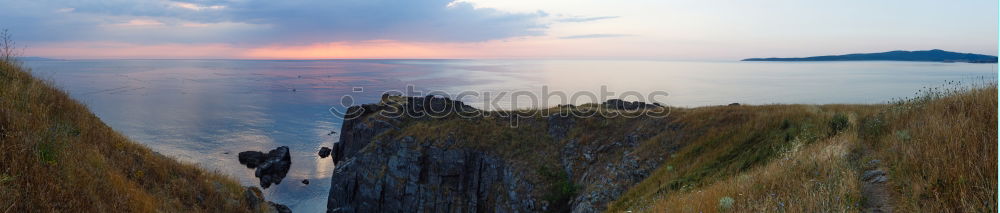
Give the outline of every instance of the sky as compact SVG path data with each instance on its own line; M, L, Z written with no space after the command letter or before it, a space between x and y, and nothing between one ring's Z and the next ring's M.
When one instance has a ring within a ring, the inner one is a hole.
M461 58L484 59L642 59L665 60L734 60L753 57L789 57L887 51L940 49L952 51L996 55L998 42L998 0L933 1L929 0L848 0L826 1L776 0L683 0L300 0L0 0L0 28L8 29L26 56L72 59L112 59L121 58L166 59L202 58L211 59L323 59L346 58Z

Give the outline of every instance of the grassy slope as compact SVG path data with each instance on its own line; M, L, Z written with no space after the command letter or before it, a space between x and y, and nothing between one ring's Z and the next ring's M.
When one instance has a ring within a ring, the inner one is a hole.
M690 132L693 136L688 137L683 148L673 153L665 153L668 158L652 175L632 188L617 201L608 206L610 211L619 211L627 209L641 209L665 195L681 192L702 190L706 183L712 183L749 173L764 165L780 163L774 159L780 159L809 145L840 137L844 133L839 133L831 124L844 108L870 108L863 106L849 106L835 105L823 106L801 105L772 105L768 106L708 107L690 109L676 121L688 125L710 125L708 123L732 123L703 131ZM713 204L720 198L712 198L704 202ZM753 180L755 177L741 176L741 180ZM695 204L690 200L684 200L684 204ZM702 210L705 208L694 208L691 210ZM779 182L780 187L785 187ZM779 174L785 176L790 174Z
M889 202L899 212L925 211L930 212L996 212L997 150L997 89L994 84L955 90L930 90L920 97L882 105L768 106L740 107L757 116L739 128L720 129L711 134L723 136L702 136L677 152L652 175L612 204L608 211L643 210L654 212L706 212L727 211L750 212L773 211L809 212L826 211L858 211L863 204L860 175L865 171L878 168L889 172ZM783 139L768 136L786 127L805 129L805 133ZM832 114L844 114L848 125L837 132ZM699 108L692 111L710 111L705 116L725 116L722 111L711 108ZM789 119L798 120L789 125L775 123ZM728 198L733 201L731 207L721 207ZM784 116L766 115L769 111ZM805 107L807 112L794 113ZM747 133L759 136L737 136ZM823 121L798 123L817 119ZM882 163L871 164L876 159Z
M881 105L803 105L725 106L673 109L667 117L608 118L598 117L578 119L566 138L578 139L580 144L609 144L633 133L646 136L635 152L641 159L665 157L664 163L646 179L632 188L609 206L608 211L643 210L655 212L719 212L719 200L729 196L734 202L729 211L751 212L784 210L796 212L832 211L858 211L863 204L860 175L865 171L878 168L889 172L890 202L898 211L995 211L996 167L996 85L985 85L969 89L927 92L922 97ZM547 119L535 116L520 120L517 128L510 128L507 119L487 116L473 119L451 118L439 119L432 122L414 121L397 132L390 132L383 137L414 136L421 140L457 139L458 145L493 152L527 170L528 178L547 186L552 202L573 194L561 193L567 184L544 176L546 168L559 168L560 164L553 153L559 153L566 141L558 141L546 135ZM593 165L605 165L601 161L620 159L618 154L606 153ZM868 165L874 158L882 162L877 165Z
M243 198L243 189L236 181L213 172L208 172L193 165L183 164L153 152L149 149L130 140L105 125L83 105L73 100L65 93L55 88L49 83L34 78L16 63L0 61L0 212L44 212L59 211L84 212L247 212Z
M986 85L964 89L926 92L922 97L881 105L804 105L724 106L675 109L665 118L611 118L595 117L579 119L566 138L578 139L580 144L608 144L634 132L646 136L635 152L641 159L661 157L667 159L652 175L632 188L609 206L608 211L642 210L656 212L712 212L722 210L718 202L727 196L734 201L728 211L858 211L864 203L860 177L865 170L880 169L889 172L890 202L898 211L995 211L996 166L996 85ZM404 125L403 131L391 132L383 137L415 136L419 139L444 142L446 138L456 139L458 145L495 153L524 169L530 179L547 186L547 195L573 195L557 191L566 187L557 179L543 177L545 168L559 168L558 159L551 153L559 153L565 142L548 137L546 119L535 116L520 120L517 128L509 128L509 120L487 116L473 119L447 118L430 122L416 121ZM606 153L605 159L620 159L619 155ZM882 161L877 165L868 164L875 159Z
M658 118L643 116L633 118L621 117L608 118L599 116L578 119L566 138L579 140L577 144L599 146L615 143L632 134L643 135L634 154L641 159L662 158L666 159L650 180L645 181L615 205L614 210L621 210L631 206L646 205L651 201L648 195L662 194L669 191L688 190L706 183L718 181L763 165L789 151L805 145L837 136L829 123L838 113L847 109L876 109L872 106L849 106L773 105L769 106L736 107L722 106L685 109L677 108L671 109L669 116ZM509 120L491 116L470 119L454 118L437 119L432 122L418 121L403 125L402 131L388 132L381 137L415 136L418 140L431 140L445 143L446 138L456 139L458 146L469 147L495 153L527 171L523 171L528 178L544 185L550 194L540 195L558 206L562 205L558 201L573 193L555 192L567 187L557 178L547 178L544 171L562 167L554 153L560 153L567 140L557 141L547 135L548 120L537 116L521 119L516 128L510 128ZM622 151L601 153L597 161L588 165L604 165L621 159ZM584 105L575 110L594 107Z

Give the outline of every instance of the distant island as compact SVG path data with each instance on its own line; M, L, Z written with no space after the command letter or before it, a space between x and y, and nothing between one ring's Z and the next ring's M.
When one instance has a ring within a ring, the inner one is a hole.
M752 58L744 59L741 61L914 61L937 62L957 62L980 63L997 63L997 56L967 53L952 52L936 49L932 50L916 51L894 51L878 53L864 53L840 55L818 56L798 58Z

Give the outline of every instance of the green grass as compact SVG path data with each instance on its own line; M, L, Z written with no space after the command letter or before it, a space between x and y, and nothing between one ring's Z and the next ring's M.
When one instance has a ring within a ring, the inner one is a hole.
M542 199L556 206L550 207L554 209L567 210L570 208L567 205L572 198L576 196L580 186L572 182L568 177L566 172L557 167L555 168L544 165L539 167L537 173L541 176L543 180L550 183Z

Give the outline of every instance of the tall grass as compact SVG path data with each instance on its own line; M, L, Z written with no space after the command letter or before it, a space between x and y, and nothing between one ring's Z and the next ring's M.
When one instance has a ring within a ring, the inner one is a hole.
M870 119L871 121L884 120L881 124L868 124L863 146L873 149L872 158L885 160L889 174L894 180L890 181L895 196L894 205L901 211L966 212L997 212L997 88L995 83L981 81L971 85L951 83L922 91L922 95L894 102L882 113Z
M557 193L561 199L547 199L554 204L563 205L565 195L584 194L593 192L578 177L567 183L564 178L547 170L563 166L552 153L560 153L571 139L578 146L599 147L612 144L628 135L644 135L633 152L638 159L663 159L658 169L607 206L607 211L696 212L858 212L867 206L861 177L864 172L879 169L888 172L889 205L900 212L973 212L996 211L996 116L996 83L983 83L969 86L942 85L941 89L923 89L915 97L876 105L800 105L718 106L671 110L668 117L601 117L577 118L564 139L554 138L547 133L551 121L539 116L524 117L512 129L508 120L490 116L466 118L448 117L428 122L424 120L407 120L400 131L389 131L383 137L413 136L419 140L443 142L454 141L452 145L478 149L497 154L522 168L536 168L523 171L528 179L539 183L550 192L536 195L555 198ZM622 150L602 152L594 163L573 165L574 170L613 163L621 159ZM574 110L599 109L584 104Z
M719 210L717 205L724 199L732 202L726 209L754 211L773 210L777 208L791 208L795 203L801 211L805 205L815 209L824 207L810 202L807 198L829 198L827 207L847 203L858 198L845 195L857 190L843 187L856 185L839 179L855 176L842 158L851 146L846 145L844 128L850 125L849 117L845 109L867 109L871 106L837 105L822 106L804 105L770 105L766 106L704 107L678 111L676 122L689 127L706 126L682 133L687 135L684 147L672 153L663 153L668 159L646 179L632 188L609 206L608 211L617 212L629 210L699 212L710 212ZM825 157L819 158L811 153L827 144L836 144L840 147L826 151L831 153ZM797 193L808 190L821 190L838 195L815 194L808 196ZM758 200L752 205L747 205L749 200ZM839 178L831 179L828 175L835 175Z
M852 134L843 134L832 138L826 139L790 152L761 167L725 179L714 184L669 196L669 198L658 202L651 208L651 212L833 212L855 211L859 209L860 194L858 177L847 158L850 152ZM730 205L725 205L722 201L727 198L733 199Z
M132 141L111 129L85 107L48 82L35 78L15 60L9 35L5 33L0 36L0 50L0 96L0 212L248 212L243 196L243 188L231 178L168 158Z
M749 169L732 170L733 166L746 164L719 153L727 147L751 142L732 137L710 142L695 141L678 152L650 177L631 189L607 210L613 212L632 210L659 212L824 212L861 211L865 200L860 188L862 184L860 177L865 170L881 169L888 173L889 204L898 212L996 212L997 186L997 86L991 81L981 79L981 83L966 85L951 82L936 88L927 88L918 92L917 96L880 105L838 105L812 106L810 112L783 117L767 114L772 120L801 120L824 119L829 127L814 134L815 140L774 140L769 139L771 146L788 147L763 157L769 160L749 165ZM744 128L757 132L773 132L776 127L767 123L753 123L752 119ZM798 110L795 106L755 106L750 110L759 113L776 108L786 113ZM694 168L707 163L721 165L707 171ZM759 154L759 148L747 147L738 152ZM735 131L739 133L738 129L719 130L719 134ZM702 178L688 181L691 176ZM752 146L769 143L755 142ZM827 129L830 134L819 134ZM709 172L717 175L700 175Z

